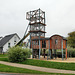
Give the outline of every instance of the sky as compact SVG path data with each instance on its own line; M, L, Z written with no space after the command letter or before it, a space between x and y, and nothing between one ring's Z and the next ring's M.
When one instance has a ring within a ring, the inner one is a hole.
M40 8L41 10L45 11L46 25L46 37L49 37L55 34L58 34L62 36L67 37L69 32L75 31L75 0L0 0L0 36L4 36L10 34L17 33L20 37L21 38L22 38L28 25L29 21L27 20L26 19L26 12L36 10Z

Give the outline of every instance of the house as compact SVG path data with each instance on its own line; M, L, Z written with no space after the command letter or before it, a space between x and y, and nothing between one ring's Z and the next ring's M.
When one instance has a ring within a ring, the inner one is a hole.
M0 37L0 41L2 38L4 37Z
M20 38L15 32L14 34L8 35L7 35L3 38L0 40L0 53L2 53L6 52L9 48L14 46L19 42Z

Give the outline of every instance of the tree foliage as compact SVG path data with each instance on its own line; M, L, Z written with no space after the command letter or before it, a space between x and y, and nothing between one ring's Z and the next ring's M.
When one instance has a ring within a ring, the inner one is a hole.
M75 48L75 31L68 33L69 37L68 35L68 45L73 48Z
M75 57L75 48L69 47L68 45L67 49L68 53L68 57Z

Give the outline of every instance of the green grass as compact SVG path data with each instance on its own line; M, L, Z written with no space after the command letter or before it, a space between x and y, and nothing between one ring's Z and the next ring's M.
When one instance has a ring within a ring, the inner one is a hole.
M9 66L1 64L0 65L0 72L7 72L12 73L10 72L15 73L22 73L35 74L50 74L50 73L38 71L32 70L21 68Z
M52 73L44 72L32 70L21 68L9 66L1 64L0 65L0 72L15 73L19 73L32 74L42 74L47 75L45 74L50 75L75 75L73 74L64 74Z
M0 58L3 57L7 57L7 54L0 54Z
M0 58L0 61L4 61L8 62L8 58Z
M48 61L38 60L31 59L27 59L27 60L23 62L18 62L21 64L25 64L30 65L43 67L50 68L60 69L69 70L74 70L75 72L75 63L67 63L55 62ZM8 61L8 59L6 58L0 58L1 61Z
M61 69L70 70L74 70L75 72L75 63L67 63L55 62L48 61L38 60L29 59L23 62L19 62L22 64L32 65L37 66L49 68Z

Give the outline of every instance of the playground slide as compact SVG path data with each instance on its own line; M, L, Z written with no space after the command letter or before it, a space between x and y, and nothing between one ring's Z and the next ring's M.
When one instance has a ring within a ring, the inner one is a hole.
M29 33L27 33L16 45L14 46L20 45L21 42L29 36Z

